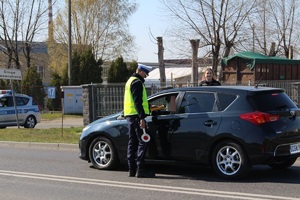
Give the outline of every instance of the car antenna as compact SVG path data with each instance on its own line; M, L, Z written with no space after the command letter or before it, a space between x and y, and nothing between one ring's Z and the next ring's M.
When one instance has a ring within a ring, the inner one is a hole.
M260 83L262 79L262 75L261 74L260 81L259 79L258 83L255 84L255 88L258 88L258 86Z

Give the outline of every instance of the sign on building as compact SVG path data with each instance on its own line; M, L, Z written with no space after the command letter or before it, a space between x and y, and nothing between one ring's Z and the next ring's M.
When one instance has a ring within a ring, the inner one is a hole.
M51 99L55 99L56 97L56 88L54 87L48 87L47 90L48 98Z

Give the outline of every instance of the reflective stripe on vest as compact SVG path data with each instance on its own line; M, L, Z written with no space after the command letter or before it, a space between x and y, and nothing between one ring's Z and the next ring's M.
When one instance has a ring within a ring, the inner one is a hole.
M139 78L135 77L130 77L125 86L124 103L124 116L132 115L136 115L138 114L135 108L134 103L133 97L131 92L130 87L133 81ZM143 102L142 104L144 109L145 114L149 115L150 114L148 101L147 98L146 88L145 87L143 83L143 98L142 96Z

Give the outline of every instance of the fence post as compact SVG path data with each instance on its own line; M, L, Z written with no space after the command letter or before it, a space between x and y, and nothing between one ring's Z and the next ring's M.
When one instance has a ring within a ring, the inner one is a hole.
M88 125L90 123L89 114L89 90L88 85L82 85L83 91L82 89L83 93L82 95L83 105L83 122L84 126Z

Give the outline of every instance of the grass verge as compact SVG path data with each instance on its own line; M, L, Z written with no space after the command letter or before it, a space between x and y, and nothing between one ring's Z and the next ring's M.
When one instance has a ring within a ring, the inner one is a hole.
M61 129L61 128L39 129L33 128L35 129L22 129L24 128L18 129L13 128L0 129L0 141L21 142L29 142L52 143L58 143L77 144L81 133L82 131L82 127L72 127L70 128L65 128ZM61 119L62 115L61 113L48 113L46 114L42 114L42 119L46 120ZM69 117L74 117L72 118L81 117L83 116L73 115L64 115L64 118Z
M64 127L63 132L61 128L39 129L1 129L0 132L0 141L4 141L25 142L31 142L52 143L58 143L77 144L82 130L82 128L77 128L71 127L73 128L65 128Z

